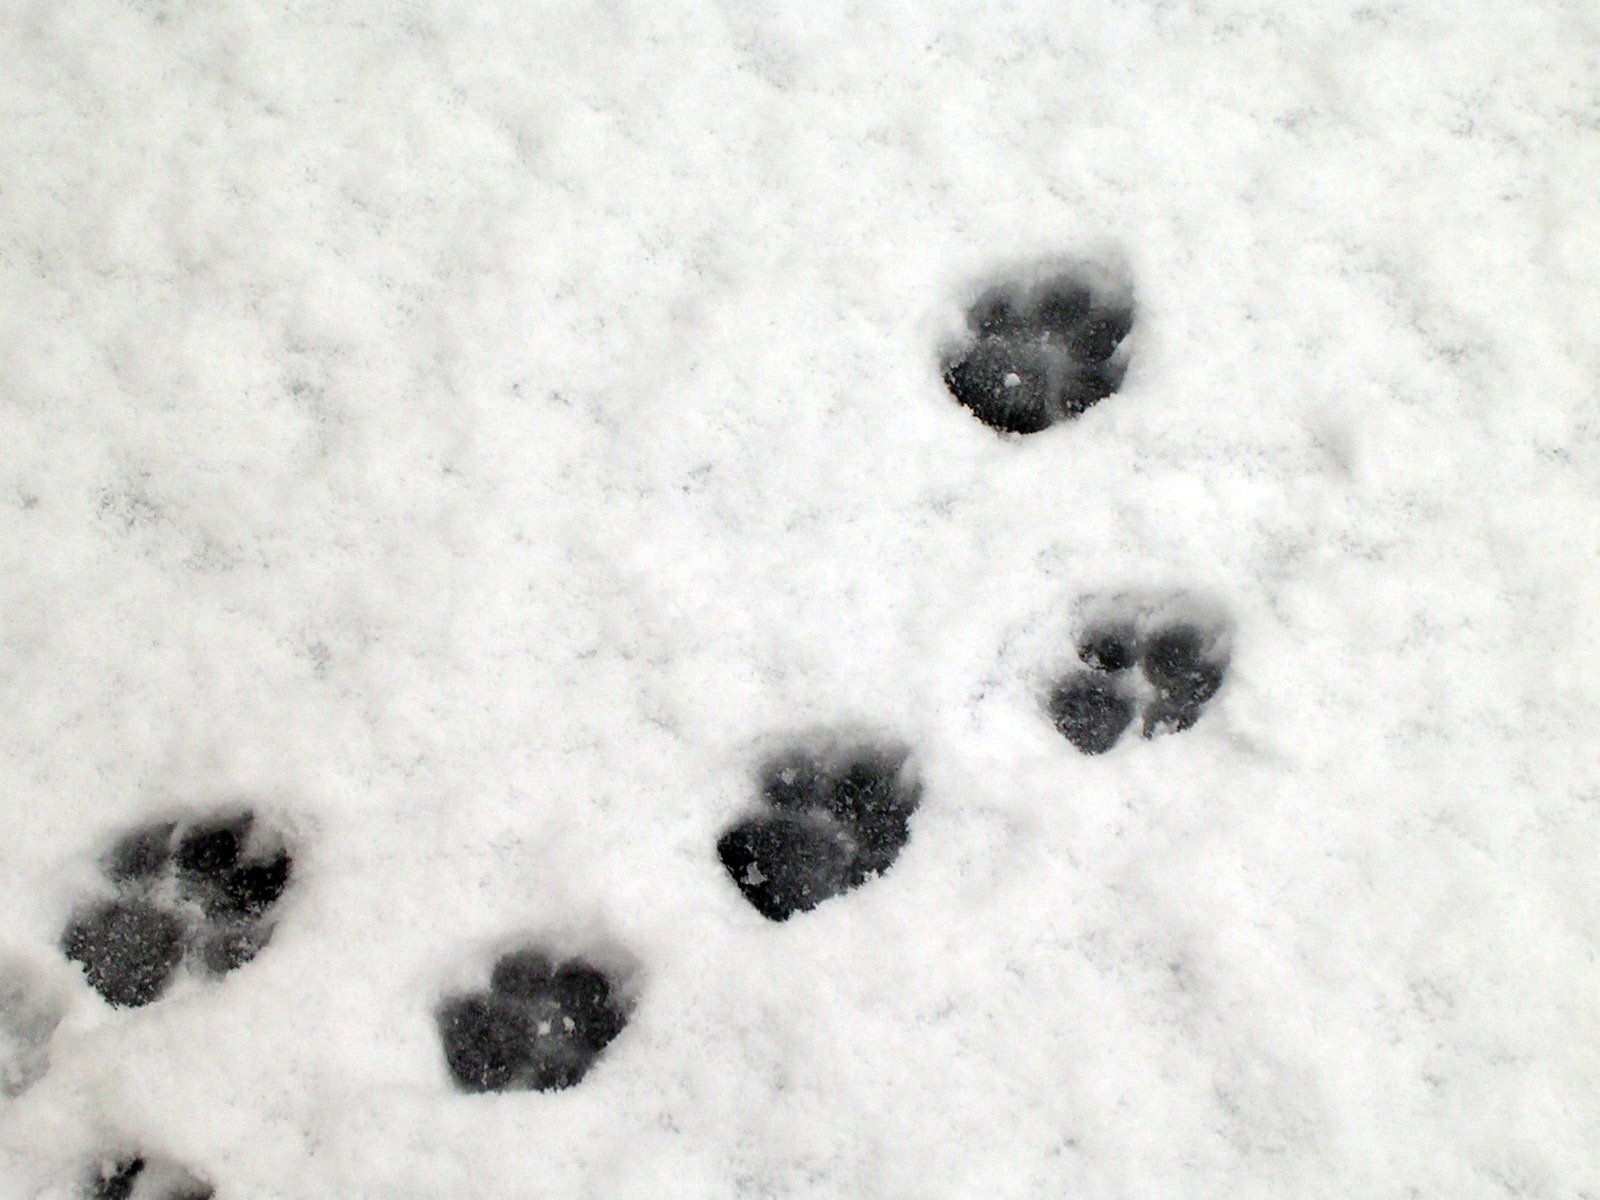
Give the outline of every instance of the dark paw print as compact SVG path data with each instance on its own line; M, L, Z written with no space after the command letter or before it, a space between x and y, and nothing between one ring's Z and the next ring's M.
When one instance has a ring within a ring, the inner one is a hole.
M153 1002L163 991L184 957L185 924L176 913L155 902L136 896L118 896L79 913L63 936L63 948L68 958L83 965L88 983L113 1006L134 1007Z
M67 957L83 967L88 983L113 1006L136 1007L158 999L186 958L200 971L218 977L250 961L266 943L272 931L271 911L288 885L293 858L275 837L263 835L249 812L183 825L169 822L147 825L130 832L113 848L102 866L116 893L81 908L63 934L62 947Z
M1141 632L1131 622L1093 626L1078 642L1078 655L1085 666L1055 683L1045 706L1055 728L1083 754L1100 754L1110 750L1141 713L1141 733L1145 738L1191 728L1220 689L1227 668L1219 635L1191 622L1176 621ZM1143 680L1133 677L1136 663Z
M1132 722L1135 714L1135 701L1115 679L1091 671L1076 673L1058 684L1049 698L1048 712L1057 730L1084 754L1101 754L1111 749Z
M129 1200L140 1175L144 1172L146 1164L142 1157L136 1157L122 1161L105 1164L91 1182L89 1194L94 1200Z
M766 810L739 823L721 836L717 846L719 859L743 895L764 916L779 922L856 887L891 867L910 836L909 820L919 801L919 790L906 774L906 751L870 746L832 755L799 749L767 763L760 778Z
M175 1165L152 1161L139 1155L106 1162L100 1165L91 1176L85 1193L90 1200L212 1200L214 1189Z
M945 356L943 377L952 395L983 422L1002 432L1027 434L1041 431L1057 421L1073 418L1118 390L1126 365L1115 353L1133 326L1133 304L1077 277L1063 276L1030 286L1015 284L998 287L982 296L967 313L968 337Z
M1225 663L1213 655L1211 643L1203 631L1192 625L1176 625L1158 632L1145 644L1141 660L1145 676L1155 690L1155 696L1145 709L1142 732L1147 738L1159 733L1180 731L1192 727L1199 719L1205 706L1220 690L1225 672Z
M579 959L558 963L540 951L525 948L502 957L493 970L489 990L453 997L442 1003L436 1015L448 1067L459 1086L469 1092L520 1090L556 1091L577 1084L626 1025L627 1010L616 996L611 980L599 969Z

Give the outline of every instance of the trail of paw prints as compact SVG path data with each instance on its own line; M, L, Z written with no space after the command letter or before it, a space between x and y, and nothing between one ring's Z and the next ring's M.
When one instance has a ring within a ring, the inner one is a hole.
M92 1169L82 1194L90 1200L212 1200L215 1194L214 1188L174 1163L141 1154L105 1160Z
M943 377L950 394L984 423L1001 432L1029 435L1076 416L1118 391L1127 366L1118 351L1134 324L1134 307L1125 290L1075 274L1064 274L1031 285L1019 282L997 286L980 297L967 313L967 336L944 354Z
M512 1090L554 1091L579 1084L627 1023L628 1011L611 976L583 959L556 960L539 949L526 948L504 955L493 968L489 989L448 998L435 1014L447 1065L458 1086L466 1092L498 1092Z
M920 790L907 771L908 751L898 746L861 745L842 750L796 749L769 761L760 772L763 811L742 821L722 835L717 844L718 858L743 896L762 915L778 923L855 888L890 869L910 837L910 817L920 801Z
M261 826L250 811L242 811L186 823L162 822L136 828L119 841L101 865L113 892L81 906L62 935L61 948L68 958L82 967L88 984L114 1007L138 1007L160 998L184 963L203 975L219 977L251 961L266 945L273 930L273 910L288 885L293 859L280 837Z
M1195 620L1179 618L1151 618L1143 621L1116 619L1092 623L1077 641L1077 654L1083 665L1054 682L1045 708L1057 731L1085 755L1107 753L1137 720L1143 738L1189 729L1196 724L1223 684L1228 661L1222 629Z

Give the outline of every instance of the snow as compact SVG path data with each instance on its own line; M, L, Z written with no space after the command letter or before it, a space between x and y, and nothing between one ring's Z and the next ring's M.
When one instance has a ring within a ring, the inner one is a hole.
M0 1196L75 1196L91 1163L134 1151L183 1165L231 1197L1516 1197L1600 1195L1600 771L1595 760L1599 325L1600 22L1583 3L1204 3L1053 5L203 4L38 0L0 15L0 797ZM107 1008L57 947L106 847L133 824L245 801L288 835L297 865L270 947L252 964L131 1011ZM763 755L809 732L907 743L924 789L909 845L885 876L780 925L746 906L714 858L717 835L750 809ZM1001 439L948 397L938 351L995 280L1075 261L1127 278L1139 308L1121 394L1039 435ZM1111 595L1178 601L1226 619L1228 680L1195 729L1085 758L1050 729L1039 694L1083 614ZM441 995L482 985L497 954L528 941L607 964L628 981L634 1016L580 1087L466 1096L450 1085L433 1019Z

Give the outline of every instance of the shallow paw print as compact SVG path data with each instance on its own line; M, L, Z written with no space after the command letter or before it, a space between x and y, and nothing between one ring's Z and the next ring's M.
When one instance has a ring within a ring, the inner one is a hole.
M1076 416L1118 391L1127 366L1119 350L1134 323L1134 306L1125 289L1107 280L1092 282L1087 273L1065 273L1034 283L1015 282L998 286L983 295L967 312L967 336L944 353L943 378L952 396L984 423L1001 432L1029 435Z
M0 966L0 1098L18 1097L43 1076L49 1064L48 1045L63 1016L65 1006L61 997L28 964L8 962Z
M134 1155L106 1160L91 1171L83 1193L90 1200L211 1200L215 1193L213 1188L177 1165L141 1155Z
M488 990L449 997L439 1006L436 1016L446 1062L455 1081L464 1091L559 1090L578 1084L627 1023L628 1011L608 973L579 958L558 962L538 949L522 949L503 956L494 966Z
M891 867L910 837L910 818L921 796L906 767L908 753L902 748L869 745L837 750L793 750L767 763L761 774L763 811L740 822L720 837L717 846L720 862L747 901L766 918L780 922L854 888Z
M218 977L250 961L266 944L272 932L271 912L288 885L293 859L278 837L262 829L247 810L188 823L157 822L126 833L106 857L102 867L114 893L80 907L63 934L61 944L66 957L80 965L90 986L114 1007L138 1007L159 998L186 959L198 972Z
M1123 619L1092 622L1077 641L1077 654L1082 666L1055 680L1044 708L1058 732L1084 754L1101 754L1111 749L1138 718L1143 738L1192 728L1222 686L1227 666L1226 638L1216 623L1158 615L1139 621Z

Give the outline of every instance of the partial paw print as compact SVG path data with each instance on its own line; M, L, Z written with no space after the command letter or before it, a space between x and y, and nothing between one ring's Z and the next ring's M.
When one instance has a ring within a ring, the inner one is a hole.
M909 821L920 800L920 790L907 769L908 752L899 746L860 745L830 749L795 749L768 762L761 772L763 811L740 822L718 839L719 860L746 899L764 916L778 923L853 889L890 868L910 837Z
M66 1004L59 991L46 980L45 973L28 962L0 962L0 1098L12 1098L20 1095L43 1076L49 1064L49 1043L65 1012Z
M211 1200L215 1193L213 1188L176 1164L139 1154L105 1161L93 1169L84 1191L87 1200Z
M1057 275L1037 282L1001 284L982 295L967 313L967 336L944 354L943 378L952 395L984 423L1001 432L1031 435L1059 421L1071 419L1118 391L1127 365L1119 349L1134 324L1134 307L1126 286L1082 272Z
M1143 738L1192 728L1222 686L1228 663L1226 635L1221 623L1159 612L1136 618L1124 616L1101 617L1088 623L1077 640L1077 656L1083 665L1055 681L1045 707L1056 730L1084 754L1101 754L1111 749L1137 718Z
M202 974L219 977L254 959L272 935L272 912L289 882L293 859L280 837L260 825L250 811L243 811L182 824L164 821L135 829L118 842L101 865L114 893L81 907L65 931L60 944L67 957L81 966L91 987L114 1007L138 1007L159 998L185 960Z
M502 956L493 969L488 989L446 999L436 1014L446 1061L454 1080L464 1091L559 1090L578 1084L628 1022L628 1008L611 976L583 959L556 960L539 949L525 948Z

